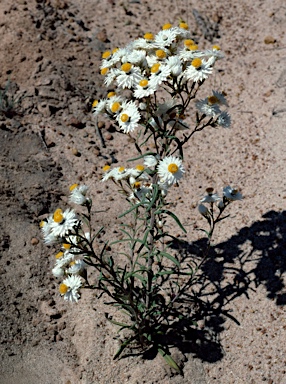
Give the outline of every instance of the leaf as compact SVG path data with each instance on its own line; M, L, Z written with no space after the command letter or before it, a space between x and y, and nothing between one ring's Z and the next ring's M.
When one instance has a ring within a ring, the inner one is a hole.
M123 351L132 341L136 339L137 335L136 333L136 335L129 339L123 343L122 343L120 347L116 353L113 358L114 360L120 356L120 355Z
M128 162L135 161L145 157L146 156L151 155L156 156L157 153L153 152L146 152L146 153L135 158L133 158L126 161Z
M150 211L152 208L153 207L158 195L158 186L157 184L153 184L153 191L152 198L149 205L146 210L146 212Z
M173 256L166 252L162 251L160 251L160 254L172 261L172 262L180 268L180 262Z
M160 213L166 214L172 217L183 231L186 233L187 233L187 232L176 215L173 213L169 211L164 209L161 209L157 211L156 210L155 214L162 214Z
M182 372L178 365L177 364L173 359L170 354L168 354L163 350L160 348L158 348L159 353L160 353L165 360L169 366L176 370L178 373L182 374Z
M138 203L134 205L129 209L122 214L118 216L120 218L124 216L133 211L133 210L138 208L141 204L141 202Z

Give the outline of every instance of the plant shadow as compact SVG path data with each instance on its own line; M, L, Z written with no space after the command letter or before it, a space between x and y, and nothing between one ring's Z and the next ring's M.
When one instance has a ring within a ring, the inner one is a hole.
M254 222L250 227L244 227L227 241L216 245L211 248L208 256L199 269L196 284L189 289L188 293L179 298L172 314L174 321L162 323L161 332L162 336L158 336L158 345L165 346L167 352L171 347L176 347L184 354L190 353L203 361L214 362L221 360L225 356L220 340L221 334L225 329L224 324L227 319L231 319L239 325L239 321L232 316L231 304L237 297L244 296L249 299L259 285L265 285L268 298L275 301L278 306L286 305L286 281L282 281L286 270L286 211L280 212L270 211L262 216L262 220ZM177 240L173 240L169 247L175 250L180 261L196 260L199 265L201 258L201 250L207 246L207 241L203 239L193 243ZM145 359L153 359L156 354L153 347L149 352L142 354ZM199 322L202 326L195 326Z

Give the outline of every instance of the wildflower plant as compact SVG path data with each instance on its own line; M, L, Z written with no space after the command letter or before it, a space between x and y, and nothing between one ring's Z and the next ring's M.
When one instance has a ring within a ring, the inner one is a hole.
M224 188L222 198L210 187L199 203L198 210L208 222L208 246L199 265L195 260L186 262L170 248L170 242L174 237L166 223L173 221L182 231L187 232L179 219L169 208L168 197L186 174L184 163L184 146L194 134L205 129L230 126L230 117L227 111L228 104L222 92L215 90L200 100L198 94L205 82L212 74L217 61L224 57L218 45L206 50L200 50L194 41L186 23L182 21L177 27L167 24L155 35L149 32L122 48L117 48L103 53L100 70L108 89L106 98L93 102L93 116L103 115L113 121L118 131L132 138L137 155L129 161L141 161L136 167L114 167L107 165L103 168L102 182L113 182L128 203L128 209L120 215L127 221L120 227L123 238L112 241L104 240L102 248L98 253L93 246L103 228L95 232L92 227L92 200L87 195L87 187L83 185L72 185L70 199L71 203L85 207L86 213L79 215L71 208L64 211L58 209L41 224L44 239L47 244L59 244L62 250L57 253L53 273L56 278L62 279L59 290L64 299L74 302L79 300L81 288L95 289L111 299L108 303L120 309L127 317L126 321L117 321L107 315L108 319L122 330L129 331L114 358L118 357L126 347L138 342L143 349L155 348L176 371L181 369L171 357L165 335L180 321L195 327L195 318L188 293L197 281L197 272L206 258L216 224L229 216L225 212L231 202L242 198L239 191L229 186ZM193 111L192 128L186 121L187 110ZM90 267L98 272L95 281L90 281ZM150 152L146 147L155 149ZM121 252L115 250L118 245Z

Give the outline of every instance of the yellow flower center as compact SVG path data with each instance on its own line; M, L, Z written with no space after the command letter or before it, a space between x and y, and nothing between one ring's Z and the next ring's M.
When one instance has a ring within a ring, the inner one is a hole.
M139 83L140 86L144 88L148 86L148 80L146 79L142 79Z
M75 261L71 261L69 265L72 266L76 264L76 262Z
M154 35L151 33L145 33L144 38L145 40L149 40L150 41L154 39Z
M167 23L162 26L162 30L167 30L171 28L172 26L172 24L168 23Z
M211 48L214 50L220 50L221 49L219 45L215 45Z
M94 100L92 104L92 108L95 108L97 105L98 104L98 100Z
M127 62L128 63L124 63L121 67L121 70L125 72L126 73L127 73L131 70L132 66L132 64Z
M128 115L123 113L120 118L123 123L125 123L129 120L129 116Z
M108 93L107 96L109 98L110 98L116 95L117 94L113 91L112 91Z
M63 295L67 293L69 288L66 284L62 283L61 285L60 283L59 290L60 294Z
M184 22L181 22L179 25L180 28L187 30L189 29L188 24Z
M188 39L184 40L184 45L187 47L191 46L195 44L193 40L191 39Z
M164 59L166 56L166 54L163 50L159 49L160 50L156 50L156 54L157 58L162 59Z
M194 44L187 47L187 48L192 51L198 50L198 45Z
M110 51L106 51L102 54L102 58L105 59L106 59L111 56L111 52Z
M46 224L46 223L43 219L40 223L40 228L43 228Z
M54 213L53 216L53 220L58 223L61 223L64 217L63 216L62 210L61 209L57 209Z
M119 48L115 47L117 48L115 48L112 50L112 54L113 54L118 51Z
M109 165L105 165L103 168L103 171L106 172L110 169L110 166Z
M192 61L191 65L196 68L197 68L197 69L201 67L202 63L202 60L199 58L194 58Z
M69 189L71 190L69 191L72 191L79 186L77 185L79 184L74 184L72 185L71 185Z
M58 252L55 256L56 259L60 259L63 255L64 254L61 250L60 252Z
M125 168L124 167L120 167L118 171L121 173L125 171Z
M214 96L209 96L208 98L208 102L210 105L217 104L219 100L218 99L217 97L213 95Z
M136 170L140 171L140 172L144 171L145 167L143 165L139 164L140 165L136 165Z
M151 73L157 73L159 71L160 67L160 63L155 63L151 68Z
M101 75L106 75L109 69L110 68L105 68L101 69L101 73L100 71Z
M67 250L71 248L71 244L65 243L63 243L63 248Z
M173 163L172 163L168 165L168 171L173 174L176 174L174 173L178 172L179 169L177 165Z
M113 103L111 107L111 111L114 113L118 111L120 107L120 103L118 102L114 102L116 103Z
M136 181L133 186L134 186L134 189L139 189L141 186L141 182L137 181Z

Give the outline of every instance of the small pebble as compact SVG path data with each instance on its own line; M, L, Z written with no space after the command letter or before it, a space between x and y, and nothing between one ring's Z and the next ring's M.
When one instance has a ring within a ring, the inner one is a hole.
M264 43L267 44L273 44L277 41L276 40L273 36L266 36L264 39Z
M81 154L76 148L72 148L72 154L75 156L80 157L81 155Z
M40 242L39 241L38 239L34 237L34 238L31 239L31 243L32 245L36 245Z

